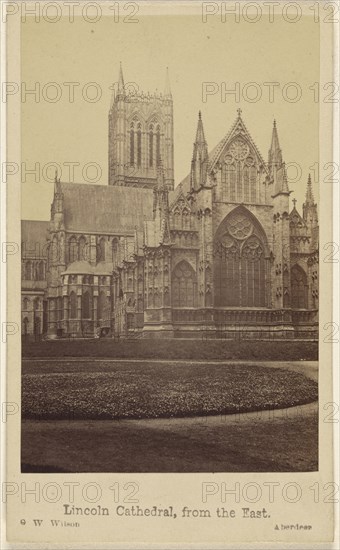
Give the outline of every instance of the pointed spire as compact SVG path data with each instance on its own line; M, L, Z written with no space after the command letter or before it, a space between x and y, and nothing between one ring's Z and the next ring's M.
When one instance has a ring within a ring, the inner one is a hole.
M117 90L116 95L115 92L115 84L113 87L113 94L111 104L112 104L115 99L125 98L125 87L123 74L122 63L120 62Z
M125 89L124 80L123 76L122 63L120 62L119 74L118 83L118 92L123 93L124 93Z
M205 139L202 117L200 110L198 116L198 121L196 133L196 139L194 143L193 151L193 155L191 165L191 189L197 190L201 187L205 185L207 180L208 160L208 150L207 143Z
M314 203L314 198L313 194L312 185L311 174L309 174L307 185L306 195L306 199L305 204L308 205L313 205Z
M201 115L201 111L199 111L198 118L198 122L197 127L195 144L205 145L206 147L206 142L205 140L203 124Z
M166 69L166 73L165 84L164 93L164 97L169 99L172 98L171 90L170 86L169 71L167 66Z
M305 222L310 224L316 227L318 223L317 205L314 200L312 185L311 175L309 174L307 183L306 196L305 202L303 204L303 218Z
M274 119L272 134L272 138L271 145L269 152L269 164L271 167L275 164L278 168L282 163L282 151L281 151L279 142L277 129L276 120Z

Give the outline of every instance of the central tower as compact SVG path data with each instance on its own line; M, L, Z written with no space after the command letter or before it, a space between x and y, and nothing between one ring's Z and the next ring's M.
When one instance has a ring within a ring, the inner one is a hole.
M119 76L117 85L113 91L109 115L109 185L151 188L157 187L157 167L162 161L165 184L170 191L174 188L174 155L173 132L173 102L169 82L168 69L166 73L166 80L163 94L157 92L153 94L141 92L135 82L124 83L123 71L120 64Z

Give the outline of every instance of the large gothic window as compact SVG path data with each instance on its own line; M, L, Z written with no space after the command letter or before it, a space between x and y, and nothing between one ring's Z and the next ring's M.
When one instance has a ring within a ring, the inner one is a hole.
M25 279L27 280L31 280L32 278L32 263L29 261L27 261L25 267Z
M153 134L154 128L152 123L149 128L149 166L152 167L153 167L154 163L153 154L154 156L154 136Z
M182 260L175 268L172 274L172 307L195 307L196 303L196 281L195 272L188 262Z
M214 245L214 271L215 305L219 307L266 307L266 270L265 247L265 238L261 228L244 209L237 209L228 216L218 232Z
M130 146L130 165L136 165L140 168L142 161L142 124L138 120L136 114L130 124L129 136Z
M79 260L82 261L86 260L86 241L85 237L81 236L79 239L78 247L79 251Z
M77 261L78 257L78 250L77 241L76 237L71 237L69 241L69 262L71 263Z
M221 166L222 199L226 200L244 202L256 202L257 198L257 169L254 156L247 143L242 138L236 138L230 145L223 159Z
M149 167L153 167L158 165L161 159L161 131L160 124L157 123L157 119L153 119L151 124L149 125L148 136L148 161Z
M111 246L112 254L112 261L114 265L116 265L118 260L117 255L118 257L119 243L117 238L113 238Z
M102 238L100 238L98 243L97 246L97 263L105 261L105 240L102 236Z
M142 139L141 124L139 123L137 127L137 166L139 167L141 166L142 156Z
M44 280L45 276L45 269L44 262L41 260L39 263L38 273L39 277L39 280Z
M307 276L303 269L300 266L296 265L291 268L291 304L292 308L297 309L308 309L308 293Z
M156 132L156 163L157 165L160 163L161 157L161 149L160 151L161 140L160 127L161 126L157 125Z
M134 125L135 124L131 123L130 128L130 165L134 165Z

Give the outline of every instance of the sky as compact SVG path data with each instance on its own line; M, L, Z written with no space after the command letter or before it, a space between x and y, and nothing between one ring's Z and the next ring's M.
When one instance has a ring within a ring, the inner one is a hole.
M79 163L74 169L73 182L84 183L92 179L99 184L107 184L108 148L108 113L112 86L117 80L120 60L123 67L125 82L133 82L143 91L163 91L167 66L169 71L174 108L175 186L189 173L198 114L201 109L206 139L210 151L229 130L236 118L238 108L242 108L242 117L262 156L267 160L273 123L276 118L281 149L286 163L298 163L299 171L292 165L288 170L289 183L298 208L303 204L309 170L319 161L319 106L314 95L315 83L319 81L319 27L310 16L292 24L277 16L272 24L266 17L256 23L228 21L224 24L219 17L212 17L204 24L200 15L176 15L175 10L169 16L139 16L138 23L115 22L113 17L103 17L96 23L90 23L79 17L72 23L66 18L52 24L42 19L38 23L28 17L21 25L21 90L24 94L21 138L22 160L22 218L48 220L53 192L53 182L54 167L50 163L56 163L62 168L61 181L73 181L68 163ZM30 173L24 178L25 167L29 170L38 164L38 183ZM232 94L223 95L223 91L239 87L239 98ZM209 82L212 93L203 100L203 92ZM270 100L270 84L275 82L274 95ZM60 96L58 101L52 102L56 89ZM38 91L36 95L23 92L34 88ZM314 193L317 200L318 188L314 181ZM298 101L292 102L297 93L302 94ZM74 100L70 101L72 87L74 91Z

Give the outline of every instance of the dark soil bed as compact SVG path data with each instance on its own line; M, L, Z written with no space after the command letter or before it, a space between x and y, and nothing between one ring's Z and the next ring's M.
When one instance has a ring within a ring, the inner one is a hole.
M83 372L81 361L73 361L71 371L65 372L68 366L53 364L52 372L48 372L48 363L39 367L33 364L29 369L30 374L24 372L22 379L22 418L49 419L108 419L176 417L222 414L282 408L312 402L318 398L317 383L298 373L279 368L272 369L264 366L244 365L211 365L207 367L204 363L188 364L143 364L131 362L111 364L102 360L89 369L89 364Z

